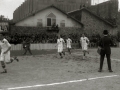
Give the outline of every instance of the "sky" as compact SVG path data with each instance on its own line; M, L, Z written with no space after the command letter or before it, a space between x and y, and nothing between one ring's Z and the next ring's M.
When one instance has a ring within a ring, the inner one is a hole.
M110 1L108 0L91 0L93 6L94 5L100 3L107 1Z
M17 7L21 5L24 1L25 0L0 0L0 15L3 15L7 18L12 19L13 17L13 13ZM93 6L96 2L96 4L106 1L109 1L107 0L92 0L92 4ZM119 2L119 6L120 8L120 4ZM120 0L119 1L120 3Z
M4 16L9 18L10 19L14 18L13 17L13 13L17 7L21 5L24 1L25 0L0 0L0 15L4 15Z

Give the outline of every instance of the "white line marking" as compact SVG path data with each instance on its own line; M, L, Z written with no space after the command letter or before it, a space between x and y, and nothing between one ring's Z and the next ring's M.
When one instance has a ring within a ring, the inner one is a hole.
M91 78L87 79L90 80L101 79L105 78L116 77L120 75L112 75L111 76L107 76L99 77Z
M59 85L64 84L76 82L78 82L86 81L88 79L83 79L79 80L76 80L63 82L56 83L46 84L36 85L30 86L18 87L12 88L8 88L8 90L23 89L28 88L40 87L47 86Z
M112 60L116 61L120 61L120 59L113 59L112 57Z
M43 84L30 86L16 87L12 88L8 88L7 90L11 90L22 89L32 88L39 87L49 86L60 85L65 84L74 83L81 82L89 80L93 80L107 78L120 76L118 75L110 75L112 76L107 76L99 77L91 78L78 80L69 81L63 82L54 83L48 84Z

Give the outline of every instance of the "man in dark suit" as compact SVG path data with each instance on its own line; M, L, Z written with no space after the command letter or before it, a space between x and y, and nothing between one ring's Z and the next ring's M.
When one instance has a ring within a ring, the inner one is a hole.
M28 37L24 42L23 40L23 47L25 51L23 55L27 55L26 54L28 50L29 52L32 56L32 53L30 47L30 41Z
M111 66L111 59L110 58L111 54L111 50L110 46L113 44L111 39L108 35L108 31L106 30L103 31L104 37L102 37L99 43L99 47L103 49L101 49L100 58L100 68L98 72L102 72L102 70L105 54L107 58L108 68L109 72L113 72Z

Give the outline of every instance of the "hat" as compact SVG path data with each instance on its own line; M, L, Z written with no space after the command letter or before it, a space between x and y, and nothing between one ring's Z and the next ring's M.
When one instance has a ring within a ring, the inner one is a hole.
M103 33L105 35L109 34L108 33L108 30L104 30Z

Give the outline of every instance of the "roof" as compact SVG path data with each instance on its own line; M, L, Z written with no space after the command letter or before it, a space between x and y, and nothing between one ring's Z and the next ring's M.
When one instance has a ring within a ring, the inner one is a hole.
M80 15L82 11L86 11L91 14L97 18L101 20L107 24L113 27L117 27L117 25L114 25L108 21L98 15L95 14L91 11L86 8L83 8L81 9L69 12L67 13L70 15L76 13L78 13L79 11Z
M51 5L47 7L37 11L22 19L20 21L24 20L29 17L32 16L33 16L38 13L52 7L53 8L57 9L58 10L64 14L68 16L66 17L68 17L74 20L83 26L84 26L81 22L71 16L64 11L60 9L53 5ZM16 23L19 22L18 20Z

